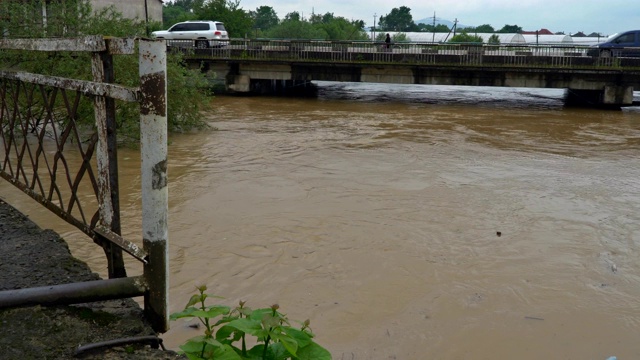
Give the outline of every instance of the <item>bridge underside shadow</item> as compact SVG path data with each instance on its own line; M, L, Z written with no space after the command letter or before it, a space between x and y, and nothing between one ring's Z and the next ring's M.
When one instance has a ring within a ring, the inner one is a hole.
M567 89L565 93L564 100L565 106L572 107L586 107L618 110L623 107L635 105L633 101L633 88L627 88L622 87L618 88L610 88L602 90L591 90Z
M318 88L316 84L306 80L281 80L259 79L250 79L248 86L247 91L229 91L229 93L240 95L261 95L274 96L297 97L316 97L318 94ZM233 83L234 87L237 89L237 84ZM242 85L244 90L246 85ZM228 86L226 90L230 90Z

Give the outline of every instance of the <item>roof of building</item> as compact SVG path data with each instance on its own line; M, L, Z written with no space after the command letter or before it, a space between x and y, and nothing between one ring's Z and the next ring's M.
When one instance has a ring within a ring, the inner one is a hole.
M554 33L549 30L545 28L542 28L542 29L534 31L522 31L521 34L526 35L537 35L535 34L542 35L554 35Z

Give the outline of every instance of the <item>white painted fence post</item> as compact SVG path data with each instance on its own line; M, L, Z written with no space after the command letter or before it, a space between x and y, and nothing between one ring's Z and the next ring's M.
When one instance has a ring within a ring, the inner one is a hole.
M168 312L169 265L168 242L168 189L167 166L167 85L166 62L166 46L164 41L156 41L141 39L139 43L140 88L141 164L143 246L148 255L148 262L144 267L144 276L150 289L145 296L145 313L156 331L165 332L169 329Z

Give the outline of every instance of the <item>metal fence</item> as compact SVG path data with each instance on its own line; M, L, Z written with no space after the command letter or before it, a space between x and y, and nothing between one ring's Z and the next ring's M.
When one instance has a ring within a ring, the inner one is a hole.
M200 58L258 60L309 61L395 63L416 64L425 64L511 66L590 67L640 67L640 58L608 57L593 56L588 46L567 44L530 44L520 43L493 45L487 44L435 43L401 42L388 45L383 42L361 41L288 40L262 39L231 39L228 43L206 49L194 49L192 41L167 40L168 48L186 52L191 57Z
M70 54L89 53L91 60L85 66L91 69L93 81L65 78L15 71L0 67L0 176L87 235L102 247L107 257L109 279L89 282L0 292L0 308L40 304L68 304L138 296L144 296L144 311L155 330L162 333L168 330L168 303L167 156L166 49L163 41L106 38L99 36L68 39L0 39L0 50L11 50L27 58L31 52L44 52L52 55L61 52ZM139 103L141 144L142 246L121 237L117 152L116 101ZM139 89L114 84L114 56L135 54L138 47ZM127 277L122 250L144 264L143 276Z

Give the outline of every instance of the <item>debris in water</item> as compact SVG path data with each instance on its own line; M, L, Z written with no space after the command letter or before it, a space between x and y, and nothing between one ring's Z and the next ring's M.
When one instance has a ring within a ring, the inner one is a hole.
M496 234L499 238L502 234L500 231L497 231Z
M524 318L530 320L536 320L543 321L544 319L542 318L529 316L525 316Z

